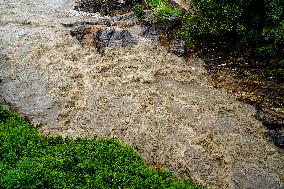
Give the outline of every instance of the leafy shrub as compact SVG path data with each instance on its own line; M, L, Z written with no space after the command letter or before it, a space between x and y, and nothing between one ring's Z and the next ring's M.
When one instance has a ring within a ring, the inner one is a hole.
M71 139L64 139L60 137L46 137L38 135L36 129L27 123L21 118L1 108L0 109L0 188L77 188L202 188L187 181L179 181L173 178L169 172L164 170L156 170L145 167L142 158L132 149L116 140L110 139L98 139L94 138L90 140L79 138L75 140Z
M182 37L189 42L200 40L207 37L218 36L233 32L234 30L240 33L245 30L245 26L240 22L242 18L242 12L244 12L244 8L248 1L246 0L231 1L219 0L193 0L192 3L194 6L194 10L195 14L188 16L183 19L183 23L181 31Z
M180 36L189 43L194 43L206 40L209 41L213 39L232 39L240 42L241 45L248 47L248 50L259 53L259 55L264 55L278 61L284 58L284 1L280 0L233 0L229 1L225 0L190 0L195 10L192 10L193 14L184 17L182 27L180 31Z

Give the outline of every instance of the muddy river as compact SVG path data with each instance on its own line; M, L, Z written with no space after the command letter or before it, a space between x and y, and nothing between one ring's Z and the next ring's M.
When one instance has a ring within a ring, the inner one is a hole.
M138 44L124 48L120 47L111 47L106 49L103 56L94 46L82 45L70 35L70 30L61 23L73 23L96 19L98 15L89 16L72 10L73 4L72 0L0 0L0 85L1 103L25 116L36 125L41 133L49 135L57 135L73 137L91 137L95 135L99 137L111 137L119 139L135 148L143 157L148 165L159 167L170 168L178 178L190 178L197 182L217 188L248 188L279 189L283 187L284 177L284 152L265 139L263 134L265 130L261 123L255 119L256 110L251 106L238 101L231 95L210 86L206 78L206 72L203 66L204 62L199 59L192 59L187 61L170 53L162 47L155 44L149 40L141 38Z

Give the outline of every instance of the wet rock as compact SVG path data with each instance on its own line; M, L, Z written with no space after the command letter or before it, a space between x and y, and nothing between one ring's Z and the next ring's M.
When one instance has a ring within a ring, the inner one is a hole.
M269 128L272 129L277 129L284 128L284 113L280 111L277 111L277 109L273 108L264 107L260 109L258 117L262 122L265 125Z
M91 26L101 25L110 26L115 22L116 18L114 17L100 17L91 20L87 20L78 22L64 22L60 24L64 26L65 27L72 28L72 31L70 32L76 32L76 30L80 30L77 32L81 32L80 27L82 28L86 27Z
M107 47L115 46L115 45L123 47L130 45L134 45L138 43L140 37L148 39L159 45L166 47L168 51L180 57L185 55L185 42L181 40L176 37L176 31L172 30L179 23L178 19L174 17L170 17L165 21L153 24L148 23L148 25L140 25L136 22L138 21L133 13L126 14L109 17L101 17L93 18L89 20L84 20L80 22L74 23L62 23L63 26L72 28L71 33L72 36L77 38L80 43L85 44L84 39L86 34L93 33L93 38L96 46L99 51L103 53L103 49ZM148 10L146 18L151 17L151 13ZM139 30L135 31L134 27L139 28Z
M270 130L266 132L266 137L274 142L276 146L281 147L279 148L284 148L284 130L280 131L272 130Z
M114 18L105 18L104 17L100 18L94 19L90 21L86 21L71 23L62 23L63 26L67 27L71 27L72 29L70 32L71 36L76 38L80 43L83 43L83 40L87 30L91 27L93 26L97 26L99 25L108 27L109 26L114 22Z
M160 42L158 30L157 30L155 25L151 25L153 26L146 26L144 27L139 35L146 38L151 40L158 44L160 44Z
M169 51L172 53L176 55L181 57L185 55L185 42L183 40L177 39L175 39L171 41L170 40Z
M78 22L66 22L60 23L65 27L69 27L71 28L81 26L89 26L104 25L109 26L117 24L117 23L122 21L132 22L132 21L134 22L138 19L136 19L134 14L132 13L127 13L129 14L118 15L110 17L94 17L90 19L84 20L82 20Z
M93 33L94 40L96 47L100 50L102 50L107 47L118 46L124 47L137 44L137 40L134 38L133 37L129 31L125 29L120 30L118 29L110 28L103 31L100 31Z
M80 43L82 43L84 38L84 34L85 26L80 26L78 27L77 27L71 30L70 33L71 36L76 38Z
M98 19L91 21L84 21L79 24L82 25L103 25L110 26L113 21L114 23L114 19L112 18L98 18Z
M144 27L139 35L148 39L149 39L159 45L161 45L168 48L169 52L181 57L185 55L185 43L184 41L177 38L171 38L166 35L168 34L163 34L164 29L166 29L166 28L155 25L151 25L153 26L146 26Z
M130 1L118 0L77 0L75 3L74 10L89 12L93 13L98 12L99 12L104 15L108 15L112 13L112 11L117 10L124 10L129 7L130 4L134 2Z
M140 32L140 36L146 37L151 39L152 38L155 40L158 35L170 35L176 32L173 30L176 29L180 24L180 20L176 17L169 17L164 20L164 21L149 25L144 27L141 33Z
M74 2L76 3L75 4L74 9L79 11L92 12L92 13L101 11L105 9L107 7L108 9L112 8L110 6L112 5L108 5L107 2L94 0L78 0Z
M135 14L133 13L129 13L127 14L118 15L111 17L115 20L114 21L118 22L116 21L130 21L136 19Z
M94 45L98 50L99 52L103 53L105 48L115 46L125 47L131 45L135 45L138 43L138 39L132 36L130 30L123 28L129 25L133 25L132 22L135 22L135 17L133 13L127 14L110 17L100 17L88 20L84 20L80 22L72 23L62 23L63 26L72 28L70 32L71 36L75 37L81 44L86 44L90 40L89 36L91 36Z

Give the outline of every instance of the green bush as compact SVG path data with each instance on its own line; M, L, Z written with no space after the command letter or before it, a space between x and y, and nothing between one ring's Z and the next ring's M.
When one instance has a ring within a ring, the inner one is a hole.
M0 188L62 188L179 188L202 188L193 184L189 181L179 181L173 178L171 174L165 170L156 170L145 167L142 158L132 149L116 140L110 139L98 139L94 138L90 140L79 138L75 140L71 139L64 139L60 137L45 137L38 134L35 128L16 115L0 108Z
M190 42L199 41L205 38L212 37L218 37L222 35L226 35L230 33L233 34L233 32L242 33L246 29L244 25L241 21L242 17L242 12L244 12L244 8L248 1L246 0L241 0L237 1L235 0L231 1L219 0L194 0L191 2L195 5L194 10L195 14L188 16L184 16L183 23L181 31L181 35L186 41Z
M197 43L201 41L205 41L227 39L237 41L243 46L247 46L249 51L256 52L260 55L263 55L278 61L284 58L284 1L280 0L233 0L229 1L225 0L191 0L190 2L194 8L190 11L194 14L184 16L182 27L180 31L180 36L189 43Z

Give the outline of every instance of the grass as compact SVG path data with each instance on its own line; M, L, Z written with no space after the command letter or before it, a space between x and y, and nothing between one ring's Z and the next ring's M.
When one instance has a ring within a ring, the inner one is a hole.
M87 189L88 188L174 188L181 189L185 188L196 189L203 187L196 185L189 181L176 180L169 171L150 168L145 166L142 159L137 152L128 146L114 139L100 139L94 138L90 140L81 138L75 139L64 139L60 137L48 137L39 135L36 129L19 116L0 107L0 188L77 188Z

